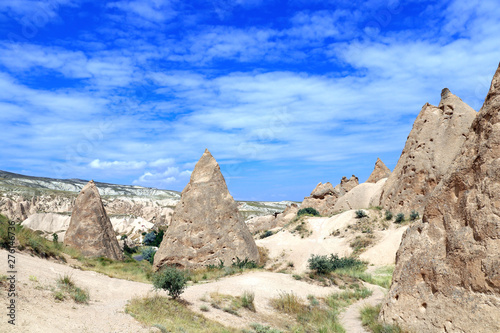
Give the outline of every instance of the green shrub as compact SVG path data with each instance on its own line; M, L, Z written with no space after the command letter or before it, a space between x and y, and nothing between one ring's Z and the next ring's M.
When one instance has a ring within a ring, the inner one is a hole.
M154 258L154 256L156 252L155 248L149 247L143 250L141 254L143 258L143 259L149 261L152 265Z
M55 243L58 243L58 235L55 233L53 233L52 236L53 239L51 240Z
M361 218L367 217L367 215L365 211L363 210L357 210L356 212L355 210L356 218L360 219L358 218Z
M73 300L77 303L83 303L87 304L90 297L88 291L76 286L76 285L70 275L65 275L58 278L57 282L59 287L62 291L55 292L54 296L56 300L60 300L61 301L65 299L64 292L70 295Z
M355 258L349 257L344 257L340 258L336 255L330 253L330 256L322 255L312 255L308 260L308 266L310 270L314 270L319 274L325 274L333 271L337 269L346 268L357 267L361 267L365 264L363 262Z
M255 308L254 303L255 295L253 292L245 291L241 297L241 306L255 312Z
M233 268L234 267L237 267L241 269L246 268L250 269L258 267L256 262L252 261L251 261L247 258L246 258L243 260L239 259L241 258L236 257L236 261L232 263Z
M393 218L393 215L391 211L386 211L385 214L385 219L389 221L390 220Z
M262 234L261 234L260 238L263 239L271 236L275 233L271 232L273 231L267 230Z
M320 216L320 213L315 209L311 207L307 207L307 208L300 209L297 213L297 216L307 215L316 216Z
M180 271L173 267L168 267L168 266L155 273L152 278L153 285L155 290L161 289L166 290L171 297L175 299L180 296L183 292L186 286L187 279L184 273Z
M158 231L160 232L152 231L145 235L143 242L144 245L150 246L154 246L159 247L163 239L164 233L164 231L162 230Z
M396 217L394 222L397 223L402 223L405 219L405 217L403 213L398 213L396 216Z
M419 213L417 211L413 210L412 211L410 215L410 220L413 221L419 218Z

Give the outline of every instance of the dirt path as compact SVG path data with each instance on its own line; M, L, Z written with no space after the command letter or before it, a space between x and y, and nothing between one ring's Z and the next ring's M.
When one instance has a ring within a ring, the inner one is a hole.
M1 315L0 326L0 332L46 333L89 332L103 332L146 333L150 330L142 326L129 315L124 313L124 308L128 300L135 296L146 295L152 290L151 285L135 282L111 278L92 271L81 271L68 266L20 253L15 253L17 273L16 290L17 294L16 303L16 323L15 327L7 323L5 314ZM54 299L53 292L57 284L57 279L65 274L70 275L76 285L89 291L90 301L88 305L78 304L69 299L59 302ZM7 251L0 249L0 274L7 272ZM2 309L7 303L7 290L0 290Z
M373 292L372 296L361 300L355 303L350 306L341 314L340 319L341 324L344 328L347 333L370 333L363 328L360 317L360 309L367 305L371 305L373 306L381 303L385 295L385 289L376 285L372 285L364 282L364 285L372 290Z

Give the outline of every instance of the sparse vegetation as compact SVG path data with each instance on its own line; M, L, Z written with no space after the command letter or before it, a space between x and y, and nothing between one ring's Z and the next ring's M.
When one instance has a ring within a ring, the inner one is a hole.
M402 213L398 213L396 216L395 220L394 222L399 224L403 222L404 222L405 218L405 215Z
M232 263L232 266L241 269L245 269L243 268L251 269L259 267L255 261L251 261L247 258L246 258L242 260L240 258L236 257L236 261Z
M294 316L298 324L287 325L287 332L346 332L339 323L337 317L339 312L345 307L360 299L371 295L371 291L365 288L361 289L358 285L357 289L347 291L340 293L330 295L324 299L318 299L312 295L308 296L309 303L307 306L296 294L283 292L278 297L271 299L271 304L276 310Z
M355 211L356 217L356 218L360 219L361 218L367 217L368 216L364 210L357 210Z
M151 297L141 298L133 298L126 307L126 312L133 316L138 321L148 326L161 325L166 329L166 332L178 332L201 333L209 332L218 333L237 333L236 329L228 328L216 322L207 319L201 315L195 313L187 308L184 302L157 295Z
M223 294L216 292L210 294L211 301L210 302L211 306L215 309L219 309L225 312L232 314L236 316L240 316L238 311L244 307L250 311L255 312L254 301L255 296L253 292L248 291L244 291L243 296L235 296Z
M366 265L361 261L352 257L345 257L339 258L338 255L330 254L330 256L322 255L313 255L309 258L308 262L308 266L310 270L316 271L317 274L324 274L335 271L337 269L343 268L358 267L363 267Z
M187 279L183 272L180 271L173 267L165 266L160 271L155 273L152 278L153 285L155 290L162 289L168 291L168 294L174 299L178 298L183 292L186 286Z
M145 260L139 261L133 259L130 255L126 255L124 261L117 261L102 257L96 258L86 258L78 254L75 249L70 250L72 254L77 256L77 258L82 264L81 268L84 270L90 270L102 273L110 277L146 283L150 283L152 274L152 266L150 262ZM70 248L66 248L63 250L67 253Z
M362 252L367 248L373 244L373 242L374 236L370 234L371 235L363 236L356 236L350 243L350 247L353 248L353 255L358 255Z
M260 239L263 239L271 236L275 233L271 232L273 231L268 230L264 231L260 236Z
M249 326L253 329L251 330L243 330L243 333L282 333L282 331L272 328L268 326L264 326L260 324L256 323L253 323Z
M410 220L413 221L419 218L420 217L418 212L414 210L412 210L412 212L410 214Z
M366 288L360 288L358 284L352 284L354 290L348 290L338 293L333 293L327 297L326 301L329 306L334 309L340 309L348 306L358 300L371 296L373 292Z
M299 217L304 215L309 216L320 216L320 213L315 209L311 207L307 207L307 208L300 209L297 213L298 218Z
M70 297L77 303L83 303L87 304L90 296L88 291L76 286L76 285L70 275L65 275L58 278L57 283L59 290L54 292L54 298L61 301L66 299L66 295Z
M241 303L242 307L249 309L251 311L255 312L255 308L254 303L255 295L253 292L245 291L241 297Z
M335 270L335 273L341 276L345 276L350 277L361 280L368 283L375 284L387 289L390 287L392 280L392 274L394 270L394 266L387 266L385 267L381 267L376 270L371 274L365 272L365 267L343 268Z
M372 332L375 333L402 333L403 331L398 326L394 325L381 324L378 320L379 315L381 306L380 305L374 306L367 305L360 310L362 324Z

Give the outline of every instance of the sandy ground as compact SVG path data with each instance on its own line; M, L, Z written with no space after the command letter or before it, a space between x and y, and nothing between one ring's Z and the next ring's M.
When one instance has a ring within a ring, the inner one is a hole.
M28 254L16 253L17 278L16 287L17 295L16 324L15 328L7 323L4 314L0 323L0 332L45 332L49 333L86 332L150 332L130 316L124 313L124 308L128 300L135 296L148 294L152 289L151 285L123 280L110 278L99 273L74 269L68 266L31 256ZM51 288L56 287L56 280L65 274L70 275L75 282L77 286L88 289L90 296L89 305L77 304L72 300L60 302L55 302ZM0 271L3 275L7 270L7 251L0 249ZM7 293L2 289L2 303L6 304Z
M256 240L257 246L262 246L269 249L269 255L276 262L292 262L294 271L301 274L307 270L308 260L312 254L319 255L327 255L332 253L341 256L348 256L352 253L352 249L349 244L352 237L348 238L332 236L332 233L338 230L345 230L349 225L353 225L357 222L354 209L331 217L309 217L307 220L307 228L312 231L312 234L303 238L297 233L294 234L286 230L282 230L272 236L262 239ZM396 253L401 241L401 237L408 226L398 227L390 222L389 229L381 231L375 231L376 240L376 244L368 249L360 255L360 258L376 266L394 265Z

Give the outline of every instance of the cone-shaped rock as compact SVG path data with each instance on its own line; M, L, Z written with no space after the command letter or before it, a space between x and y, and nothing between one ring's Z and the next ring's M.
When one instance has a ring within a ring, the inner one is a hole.
M388 178L391 173L390 169L384 164L380 158L377 158L374 169L369 177L366 181L368 183L376 183L380 180L384 178Z
M81 191L76 199L69 226L64 238L64 244L78 249L86 256L101 256L116 260L123 260L123 255L121 251L112 225L107 215L98 190L94 182L90 181Z
M237 258L259 262L259 255L257 247L248 228L240 216L237 205L228 190L225 181L218 164L207 149L196 165L191 175L190 181L182 192L181 199L176 206L171 223L165 234L159 249L154 258L154 270L158 269L164 265L174 265L181 268L190 268L203 267L210 264L218 265L221 259L225 265L230 265Z
M435 189L424 211L423 219L405 232L397 256L392 285L381 312L381 318L387 322L395 321L405 328L415 332L500 332L500 66L495 75L484 105L473 122L465 142L451 167L450 172Z
M417 210L421 213L430 194L437 184L448 172L450 166L460 149L471 124L477 113L460 99L446 88L442 91L440 103L438 107L429 104L425 104L416 119L397 164L384 186L381 196L380 205L394 212L402 212L407 213L413 210Z

